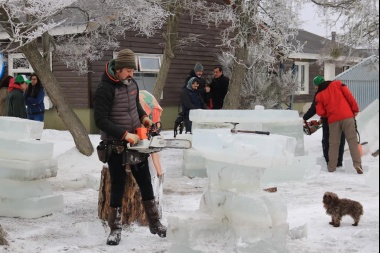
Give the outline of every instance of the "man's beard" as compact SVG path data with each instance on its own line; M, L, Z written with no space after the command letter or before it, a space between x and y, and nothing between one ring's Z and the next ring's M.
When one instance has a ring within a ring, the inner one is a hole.
M123 83L127 85L130 85L132 81L132 77L127 77L124 81L123 79Z

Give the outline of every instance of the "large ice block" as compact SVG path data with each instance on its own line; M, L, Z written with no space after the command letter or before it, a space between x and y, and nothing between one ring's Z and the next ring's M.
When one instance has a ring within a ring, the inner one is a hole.
M168 224L167 237L169 241L184 245L190 245L194 246L197 245L202 244L206 241L217 243L219 236L223 236L227 229L228 222L221 218L217 218L213 217L206 213L202 212L182 212L179 214L168 217Z
M232 128L232 124L225 122L232 122L239 123L235 128L239 130L247 130L268 131L272 133L296 138L297 145L296 143L295 155L298 156L304 155L304 135L302 126L303 122L297 111L287 110L220 110L216 111L204 110L190 110L190 118L193 122L193 130L198 129L203 129Z
M296 143L295 138L278 135L264 135L246 134L242 133L234 134L227 129L216 129L212 130L206 129L195 129L193 136L193 147L201 152L206 159L235 164L260 168L288 164L290 163L294 154Z
M227 122L248 123L283 122L287 122L291 119L296 119L300 117L298 111L292 110L191 110L189 116L191 121L196 122Z
M379 115L379 99L376 99L362 111L356 117L358 130L360 133L364 132L365 129L368 124L369 120L370 122L376 114ZM375 133L370 133L373 134L377 134L377 138L379 135L378 131Z
M49 195L45 196L32 198L20 199L3 199L5 198L0 199L0 216L10 217L33 218L37 218L48 215L63 210L64 204L63 200L63 196L59 195Z
M53 193L52 189L50 185L46 180L24 181L17 181L6 179L0 179L0 198L11 199L24 199L28 198L44 196L48 195L52 195Z
M235 163L228 163L207 159L206 160L207 173L209 180L209 189L225 190L229 190L239 192L252 192L260 190L260 179L262 176L265 169L263 168L254 167L255 165L250 166L246 166Z
M293 181L299 181L318 175L320 170L320 166L316 166L316 157L310 156L297 156L292 158L292 162L290 164L286 165L271 167L265 169L263 174L261 178L261 184L279 183Z
M25 139L40 139L43 131L44 123L42 122L25 119L14 117L6 117L0 116L0 138L3 137L16 140Z
M200 151L197 150L193 148L189 149L185 149L183 152L182 173L182 175L187 176L191 177L189 178L196 177L207 177L207 175L205 161Z
M42 179L52 177L56 177L58 168L57 160L50 159L50 160L31 161L27 161L6 159L0 158L0 178L3 178L24 181Z
M27 139L17 140L5 138L0 138L0 158L9 159L22 160L27 161L31 161L48 160L52 158L54 144L42 141L31 139Z

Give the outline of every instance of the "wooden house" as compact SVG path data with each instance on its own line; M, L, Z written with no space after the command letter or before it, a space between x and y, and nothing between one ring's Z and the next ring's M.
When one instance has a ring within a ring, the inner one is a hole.
M184 16L181 20L179 31L180 38L196 34L204 45L195 44L175 51L176 57L172 61L160 104L164 109L162 120L164 129L171 129L179 108L179 96L181 88L185 85L185 80L197 61L204 66L204 76L207 80L212 78L213 67L218 65L216 55L221 52L219 36L220 28L206 25L192 21L189 16ZM66 65L53 57L51 64L53 72L57 79L66 98L85 126L90 133L99 133L93 121L93 105L92 100L98 84L104 71L106 63L116 55L117 51L105 51L102 60L90 63L90 70L88 74L79 76L67 68ZM294 97L294 108L300 110L305 103L312 100L314 93L312 81L315 75L324 75L327 79L340 73L345 69L332 63L326 63L322 66L316 64L321 51L329 40L306 31L300 30L298 40L305 45L302 53L291 55L289 61L285 64L285 68L290 68L296 66L297 77L300 82L300 86ZM136 54L136 60L138 67L135 77L141 89L145 89L151 92L160 67L163 51L163 43L160 30L154 37L150 38L139 36L133 32L128 32L120 41L120 49L128 48L133 50ZM8 55L7 73L14 76L18 73L30 74L34 71L25 60L22 54L13 53ZM54 108L46 111L45 118L45 128L56 129L66 129ZM6 40L6 36L0 32L0 40ZM25 64L14 64L16 58Z

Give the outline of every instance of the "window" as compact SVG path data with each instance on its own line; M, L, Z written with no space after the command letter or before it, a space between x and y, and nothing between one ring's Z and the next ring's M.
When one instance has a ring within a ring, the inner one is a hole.
M307 62L295 62L295 77L297 81L298 85L298 90L297 88L296 94L309 94L309 63Z
M343 66L342 70L343 72L349 69L351 67L349 66Z
M152 54L135 54L135 59L137 68L134 74L134 78L138 84L140 90L147 90L148 92L153 93L153 90L157 76L161 66L162 59L162 55ZM117 53L115 51L113 55L115 59L117 57ZM163 98L163 94L161 94L161 99Z
M138 65L139 71L144 72L158 72L160 68L161 64L161 57L159 56L149 56L139 55L137 56L138 60Z
M8 74L12 76L16 76L19 74L25 74L28 78L34 71L26 57L21 53L16 53L14 54L9 54L8 61ZM52 70L52 61L50 56L50 67Z
M8 74L12 76L16 76L19 74L26 74L28 78L33 72L33 69L24 55L20 53L16 53L18 54L11 54L9 55L8 70Z

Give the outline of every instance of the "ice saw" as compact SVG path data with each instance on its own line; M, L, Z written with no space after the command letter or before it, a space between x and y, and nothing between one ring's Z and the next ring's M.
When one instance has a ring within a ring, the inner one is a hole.
M137 151L141 153L155 153L167 148L174 149L188 149L192 147L191 141L183 139L166 139L162 136L160 134L162 128L162 124L160 122L156 122L151 128L143 128L143 127L135 129L135 134L139 135L140 140L138 144L131 146L128 142L127 147L128 149Z

